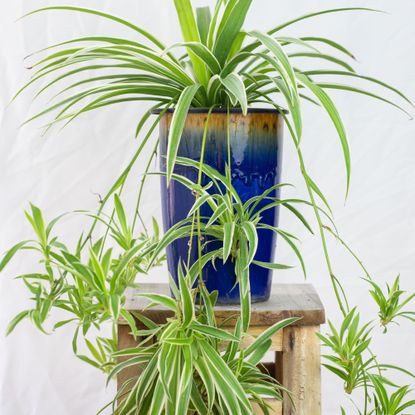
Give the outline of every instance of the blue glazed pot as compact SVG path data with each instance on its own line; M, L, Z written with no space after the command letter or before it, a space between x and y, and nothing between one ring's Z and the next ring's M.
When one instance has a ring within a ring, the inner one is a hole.
M280 182L282 151L283 117L276 110L251 109L245 117L240 110L233 110L229 113L232 183L243 202L254 196L260 195L267 189ZM227 125L228 116L226 110L217 109L211 114L205 150L204 162L224 174L227 160ZM194 195L180 183L173 181L166 187L166 179L162 176L161 183L163 223L165 231L186 217L195 200ZM224 265L221 260L217 260L214 265L208 262L202 274L208 291L218 290L218 302L224 304L239 303L239 288L236 283L233 260L228 260ZM178 156L200 161L201 147L207 111L202 109L195 109L190 111L187 117L178 152ZM251 297L253 302L266 301L270 295L272 279L272 271L254 265L250 266ZM187 262L189 251L189 239L179 239L167 247L167 256L168 270L177 282L177 268L179 261ZM273 262L276 242L274 233L267 230L259 230L259 244L255 259L264 262ZM160 163L161 171L166 172L166 158L168 134L173 112L166 112L160 121ZM278 225L279 208L275 207L264 212L261 222L274 226ZM191 167L176 165L175 172L197 182L198 170ZM189 258L192 265L197 259L197 243L193 243ZM208 207L202 207L201 216L210 216L211 212ZM222 244L214 241L208 244L209 249L216 249ZM280 191L274 190L269 196L278 197ZM263 207L265 202L257 206L257 210Z

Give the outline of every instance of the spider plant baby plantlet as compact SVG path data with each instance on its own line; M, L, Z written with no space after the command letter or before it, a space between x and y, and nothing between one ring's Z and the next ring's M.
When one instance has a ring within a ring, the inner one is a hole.
M379 308L379 317L381 325L384 327L384 332L387 332L387 326L391 323L398 324L395 319L402 318L415 322L415 312L403 309L415 298L415 293L408 296L404 299L401 298L406 292L400 289L400 276L397 276L392 285L387 284L387 293L383 292L382 288L371 279L366 280L371 286L370 294L372 296Z
M387 376L384 372L399 372L413 380L414 374L403 368L393 365L380 362L370 349L374 328L373 321L362 325L360 321L360 316L355 307L344 318L338 331L333 323L329 321L330 334L324 335L319 333L318 336L329 353L323 355L324 362L323 366L344 381L344 390L349 395L354 394L357 389L363 389L364 395L363 412L359 411L359 414L380 414L385 415L391 413L388 408L392 402L395 410L412 392L408 386L400 387ZM407 408L415 406L415 400L409 400L396 414ZM369 405L373 401L375 409L369 411ZM378 401L382 395L381 403ZM370 395L373 389L373 397ZM385 412L381 411L382 406ZM343 408L342 413L345 413Z
M83 248L83 236L79 239L75 250L70 250L58 237L53 235L55 226L65 215L58 216L47 224L39 207L32 205L26 216L36 234L37 240L22 241L10 249L0 263L0 272L18 252L33 251L40 256L40 263L45 270L17 276L26 286L33 297L34 307L19 313L10 323L6 333L10 334L23 319L28 318L43 332L58 329L70 323L76 324L73 339L73 348L76 355L83 360L106 371L111 367L111 359L107 360L117 347L116 330L113 331L113 337L108 339L97 337L97 347L87 337L92 328L99 329L107 321L115 324L120 315L130 323L134 321L127 311L122 308L127 287L134 287L137 273L143 273L151 259L153 266L158 266L164 259L160 256L154 259L150 249L158 244L157 238L141 233L138 238L133 238L121 200L115 194L116 217L108 225L111 241L116 243L110 247L106 246L104 237L98 239ZM64 319L57 321L50 330L44 327L46 321L54 309L63 310L66 314ZM78 338L81 333L92 356L89 357L78 353ZM133 333L136 325L132 324Z
M379 415L398 415L407 413L407 409L415 407L415 400L406 400L411 391L408 385L399 388L393 393L389 395L387 389L381 379L376 375L370 376L371 382L374 385L373 402L374 409L368 414Z
M189 266L193 265L192 270L200 270L202 262L202 284L210 291L218 289L218 298L225 296L225 302L231 296L240 300L242 328L246 331L249 326L251 300L255 297L255 280L258 276L258 268L269 270L287 269L292 267L284 264L258 260L257 255L260 233L264 231L278 235L287 243L299 261L305 276L306 272L304 261L297 244L298 238L281 228L264 223L263 218L266 212L272 210L277 206L283 206L291 213L312 233L311 227L296 205L310 205L307 201L299 199L282 199L271 195L278 189L289 185L281 183L268 189L261 195L252 197L244 203L229 179L207 165L202 165L203 183L195 183L183 176L174 173L172 179L188 189L190 194L195 195L195 200L186 218L169 229L154 250L153 254L155 259L166 247L171 247L173 252L178 252L180 247L177 243L183 240L187 241L195 235L194 228L198 225L197 259L192 261L189 248L189 256L177 260ZM185 158L178 157L177 164L197 171L201 164ZM194 225L197 216L200 220Z

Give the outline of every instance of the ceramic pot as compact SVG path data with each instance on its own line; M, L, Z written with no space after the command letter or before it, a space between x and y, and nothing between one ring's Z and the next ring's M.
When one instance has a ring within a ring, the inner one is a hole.
M228 156L228 116L230 123L230 150L232 183L243 202L254 196L260 195L267 189L280 182L282 151L283 118L276 110L258 109L251 109L245 117L239 109L231 110L229 116L226 110L217 109L211 113L205 149L204 162L224 175ZM186 187L174 180L167 187L165 177L161 177L161 188L163 223L165 231L178 222L185 219L196 198ZM213 266L210 262L204 269L203 278L209 291L218 290L218 302L224 304L239 303L239 293L234 270L234 261L229 260L224 264L218 259ZM200 162L202 139L208 110L200 109L189 110L177 155ZM250 268L251 296L253 302L266 301L270 295L272 276L272 271L257 266L253 264ZM182 239L174 242L167 248L168 270L177 282L177 269L179 261L187 262L189 251L189 239ZM276 245L275 234L267 230L259 230L259 244L255 259L266 262L274 262L274 254ZM161 171L166 172L166 158L169 130L173 114L173 110L163 114L160 123L160 163ZM274 226L278 226L279 208L275 207L264 212L261 222ZM195 168L176 165L175 172L197 182L198 172ZM190 264L197 260L197 243L195 242L190 253ZM205 205L201 210L201 216L210 216L212 212ZM211 240L207 249L217 249L222 244ZM269 196L278 198L280 190L274 190ZM269 203L269 199L260 203L258 209ZM203 185L207 184L208 178L203 177Z

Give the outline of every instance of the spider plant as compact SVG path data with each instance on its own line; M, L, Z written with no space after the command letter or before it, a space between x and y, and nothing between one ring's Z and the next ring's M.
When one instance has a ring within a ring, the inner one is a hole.
M297 150L300 170L307 186L309 201L313 204L329 273L339 306L345 315L349 309L332 266L327 246L323 220L317 208L318 199L329 205L326 198L307 170L301 150L303 103L315 103L326 112L337 133L344 158L346 174L346 194L349 187L351 171L350 151L346 131L339 112L327 91L338 90L360 94L385 102L407 113L404 105L412 105L409 99L397 89L375 78L357 73L353 66L354 54L334 40L318 36L285 36L283 30L302 21L336 13L351 12L379 12L373 9L358 7L335 8L310 13L277 25L266 32L243 29L253 0L218 0L212 13L207 7L194 10L190 0L174 0L183 39L167 47L152 33L122 18L99 11L76 6L51 6L30 12L26 16L44 12L74 12L93 15L113 22L130 30L133 36L126 38L103 36L84 36L51 45L32 55L41 57L30 65L34 73L30 80L17 94L39 81L47 79L46 84L38 90L36 96L51 90L60 91L52 97L52 103L43 110L29 118L27 122L54 113L47 126L58 124L66 125L87 112L120 102L149 101L152 105L137 123L137 136L141 132L154 109L175 108L168 140L167 163L167 180L172 178L185 118L190 108L239 107L245 114L251 106L263 105L272 106L282 113ZM104 199L100 211L111 195L122 187L133 165L151 137L147 133L130 163ZM360 80L393 96L389 99L371 89L367 90L349 83L348 80ZM317 69L309 70L306 62L322 64ZM89 70L96 70L97 76L81 78ZM74 81L59 88L62 83L75 77ZM149 134L158 123L158 118L149 129ZM289 115L283 115L282 108L289 109ZM323 81L326 76L339 81Z
M323 364L326 368L341 378L345 384L345 392L351 394L356 387L364 386L366 381L366 371L374 366L375 362L374 356L370 356L366 361L362 356L367 351L371 341L371 333L370 322L360 327L360 317L354 308L346 317L343 322L339 331L337 331L333 323L329 321L329 325L331 333L327 336L318 334L324 345L330 348L331 355L322 355L329 362Z
M38 96L68 78L92 69L105 72L99 76L85 78L61 89L54 98L55 102L27 121L55 112L50 125L60 122L68 123L84 113L105 106L127 101L152 101L152 108L176 107L170 133L167 166L167 177L171 178L185 118L189 108L220 106L240 107L244 113L253 105L267 101L281 108L288 107L298 145L302 135L302 101L318 102L333 122L338 133L345 160L348 185L350 176L350 154L345 130L338 112L326 91L336 89L363 94L384 101L405 111L399 104L376 94L348 84L321 81L321 76L333 76L340 79L359 78L392 92L398 98L408 103L409 99L396 89L374 78L357 74L348 60L353 60L353 54L335 41L321 37L288 37L283 34L285 28L303 20L326 14L350 11L375 11L367 8L341 8L325 10L309 14L278 25L267 32L243 30L246 17L251 7L252 0L218 0L212 17L208 8L193 10L190 0L174 0L183 37L181 41L167 47L149 32L124 19L91 9L68 6L53 6L32 11L26 15L47 11L70 11L92 14L115 22L130 29L135 34L130 38L117 38L104 36L89 36L73 39L50 46L38 52L46 55L32 64L30 69L35 70L31 80L19 91L18 95L30 85L44 78L48 78L49 82L37 92ZM331 69L324 66L312 71L298 67L297 57L333 64L338 68ZM139 122L140 127L149 116L148 111ZM326 46L330 52L319 51L321 46ZM184 48L184 54L174 54ZM113 74L107 74L108 69L113 69Z
M373 354L370 348L372 342L374 326L371 321L362 325L358 311L355 307L346 315L338 330L330 320L329 324L330 334L317 334L325 348L330 351L322 356L324 360L323 366L338 377L343 380L345 392L349 395L353 394L356 389L363 389L364 393L363 411L358 409L359 414L364 415L380 414L385 415L401 413L404 409L415 406L415 401L411 400L404 404L403 402L412 392L409 386L400 387L384 374L388 371L399 372L413 380L414 374L407 370L398 366L379 362L377 356ZM388 388L392 388L396 391L389 395ZM370 409L370 402L374 402L375 409ZM342 414L346 413L342 407ZM399 405L403 405L399 411Z
M415 406L415 400L408 399L408 395L412 392L408 385L396 388L391 391L385 386L383 381L376 375L370 375L369 378L373 387L372 401L371 408L367 409L363 412L357 408L358 414L361 415L401 415L408 414L407 410ZM345 409L341 407L341 414L346 415L347 413Z
M345 380L347 392L363 385L365 389L365 415L367 414L368 384L375 389L376 414L391 414L390 408L403 410L412 404L401 404L408 391L405 387L389 398L384 392L386 379L368 370L381 367L374 358L363 359L360 354L369 350L371 327L359 325L358 312L350 308L347 297L334 270L325 235L334 233L325 221L331 221L330 206L324 194L309 173L302 152L304 103L316 105L324 111L336 130L345 163L346 196L350 185L351 159L347 134L339 112L329 94L332 89L368 96L388 104L406 113L411 101L399 90L375 78L357 73L354 67L354 54L334 40L319 36L286 36L285 29L302 21L343 12L379 12L369 8L343 7L314 12L279 24L265 32L243 29L253 0L218 0L212 12L207 8L192 9L191 0L173 0L183 38L171 45L164 45L155 35L125 19L92 9L70 6L53 6L36 10L26 15L42 12L78 12L109 20L131 31L129 38L87 35L45 47L28 58L40 57L29 65L34 74L15 96L35 84L46 83L37 90L36 97L53 91L52 101L40 112L30 117L26 122L49 116L45 130L57 125L65 126L90 111L114 104L138 101L150 102L149 108L137 122L136 134L141 140L128 165L105 196L89 231L73 252L51 234L56 220L46 225L39 209L33 206L27 216L37 235L37 241L23 241L7 252L0 264L0 272L17 251L28 249L40 252L45 272L20 276L33 296L36 308L19 313L9 330L28 316L42 331L51 308L59 308L68 312L72 318L57 323L56 328L74 320L78 323L74 343L75 352L79 331L85 336L91 327L98 327L105 321L115 322L120 314L127 320L134 336L138 334L134 318L122 308L126 286L133 285L136 274L159 262L164 247L176 238L197 236L199 259L194 265L184 263L180 276L180 294L172 282L175 299L145 295L153 303L161 302L174 310L175 318L160 327L146 321L148 331L157 342L152 346L142 344L133 350L114 353L114 339L97 339L96 345L86 342L93 358L82 357L113 375L128 365L141 364L145 371L132 383L122 406L114 410L116 414L139 413L251 413L248 395L268 413L261 395L277 396L279 388L255 367L269 344L269 335L283 326L275 326L244 351L238 345L249 325L249 266L254 260L261 212L254 209L260 201L286 207L310 230L310 226L295 205L311 205L316 219L329 274L344 322L339 331L331 324L331 334L320 338L331 350L331 370ZM296 149L299 167L307 189L308 200L270 199L266 193L243 204L233 188L229 174L223 176L204 164L178 158L177 154L187 114L190 108L239 108L245 115L251 108L263 105L277 109L284 119ZM196 193L195 203L187 219L166 233L159 241L144 232L141 237L134 238L146 173L140 187L133 222L129 227L119 196L115 196L113 213L107 217L103 212L112 195L121 193L131 170L146 146L152 144L152 151L145 168L147 174L159 143L151 134L169 108L175 108L168 139L166 176L168 181L178 180ZM193 286L198 277L201 282L203 267L209 260L233 261L242 299L241 316L233 334L220 330L213 319L214 294L208 294L201 283ZM395 299L402 293L396 287L388 292L389 299L372 284L375 299L386 323L401 315ZM199 183L190 183L175 173L175 163L185 163L199 169ZM272 228L290 246L305 268L294 236L278 228ZM92 242L97 222L105 223L105 235ZM205 203L213 211L208 219L200 215ZM221 241L220 249L209 251L209 240ZM132 356L128 362L116 366L115 359L121 356ZM219 344L229 342L227 352L222 356ZM273 268L285 268L284 264L255 264ZM117 252L107 245L108 236L116 243ZM151 123L150 116L156 108L161 114ZM210 178L210 184L202 186L202 173ZM368 90L349 81L366 82ZM171 373L166 371L166 361L170 363ZM93 69L95 76L87 75Z
M374 386L374 394L373 398L375 407L372 413L374 415L395 415L404 414L406 410L415 406L415 400L405 401L410 391L410 387L407 385L399 388L393 393L389 394L386 388L377 375L373 375L369 378Z
M371 279L366 280L372 287L370 293L379 308L379 319L381 324L384 328L385 333L387 330L387 326L391 323L399 324L395 320L398 318L403 318L411 321L415 321L415 312L406 310L403 308L414 299L415 294L411 294L406 299L400 299L406 292L400 289L400 276L398 275L391 286L387 285L387 293L383 292L382 288Z
M133 315L124 308L125 292L128 287L136 287L135 277L163 261L162 249L171 239L169 232L159 241L155 223L155 237L142 233L135 239L119 195L114 195L115 216L111 221L98 217L105 225L104 231L110 233L110 241L101 236L87 248L80 237L74 253L53 234L54 227L64 215L59 216L46 224L40 209L33 205L26 215L38 239L19 242L7 252L0 263L1 271L20 250L30 250L40 254L44 272L19 275L33 296L34 308L19 313L9 325L8 334L24 319L28 318L42 331L46 333L45 323L55 309L65 311L65 316L51 327L52 332L70 323L76 323L72 345L74 353L83 361L107 373L110 380L129 366L142 367L142 374L123 385L113 402L113 415L174 413L179 414L252 414L252 403L257 403L265 415L269 413L267 399L282 399L282 386L260 369L259 363L271 346L271 337L278 331L298 320L290 317L269 328L247 346L244 338L246 330L241 319L236 322L234 332L229 332L218 326L213 309L216 301L216 292L208 293L205 287L194 284L199 272L199 263L185 272L179 267L179 288L171 278L170 283L175 299L154 293L139 294L149 300L149 307L160 304L174 311L176 317L167 319L165 324L157 325L142 315ZM117 337L116 326L120 317L126 321L138 345L134 348L117 351ZM108 323L113 326L112 337L108 338L95 334ZM80 334L89 356L78 351ZM143 330L137 329L137 319L147 327ZM181 234L189 235L189 228L182 227ZM129 358L120 363L118 358ZM199 307L195 297L200 296ZM140 336L147 339L139 343ZM122 404L115 406L122 399Z
M311 205L307 201L300 199L283 199L271 196L272 192L277 188L281 188L290 185L285 183L278 184L264 191L261 195L253 197L243 203L231 182L229 174L225 176L209 166L186 158L177 157L177 164L199 170L207 184L203 186L200 181L196 183L181 175L174 173L172 179L187 187L195 196L195 201L193 206L190 210L187 218L166 232L152 252L155 260L165 248L176 239L189 238L192 244L192 237L197 233L198 238L199 259L190 269L190 275L201 274L202 269L209 260L213 262L220 260L224 263L229 260L234 264L236 282L239 287L241 303L241 321L243 330L247 331L249 326L251 301L250 296L250 264L270 269L287 269L292 267L285 264L264 262L255 260L258 243L258 231L265 230L275 233L285 241L298 259L305 277L306 273L305 264L300 250L297 245L298 238L291 233L278 227L271 226L261 222L261 215L267 210L281 205L294 215L305 226L308 231L312 232L311 227L297 205ZM201 216L200 211L206 205L211 213L207 216ZM190 266L189 259L183 258L184 265Z
M298 319L292 318L281 321L268 329L244 349L241 345L243 331L239 320L232 334L217 325L213 308L216 300L216 293L209 294L205 288L193 287L193 279L189 273L185 275L179 266L179 287L171 279L171 286L175 299L162 295L150 293L139 295L149 300L149 307L160 304L172 310L176 315L160 326L147 319L145 333L146 339L135 348L123 350L112 355L116 357L127 357L128 359L116 365L109 375L109 380L127 367L141 365L141 373L123 386L114 401L113 413L117 415L138 414L160 414L164 413L185 414L252 414L251 402L257 402L265 415L269 413L266 398L281 399L281 387L268 375L261 372L257 365L269 349L272 335ZM194 303L198 291L203 298L202 306L197 310ZM115 409L115 402L120 399L122 403Z
M10 323L6 334L10 334L21 321L27 318L31 320L38 329L45 333L56 330L70 323L74 324L73 351L81 359L107 372L113 362L108 358L117 346L116 324L120 315L129 323L134 334L135 326L134 320L127 310L123 309L126 288L136 286L135 281L138 273L144 273L151 259L153 267L160 265L164 259L161 255L154 259L151 250L157 244L158 238L156 222L154 237L141 232L135 239L132 235L121 200L115 195L116 216L106 229L110 231L110 236L115 245L110 247L104 243L104 237L100 237L82 249L83 237L81 236L74 250L69 249L54 233L55 226L66 215L61 215L47 223L38 207L31 205L30 210L26 212L26 216L34 231L36 239L19 242L7 252L0 263L0 272L19 251L33 251L40 256L40 264L44 270L17 276L25 285L32 296L34 307L20 312ZM97 335L93 329L99 330L107 322L113 323L112 338L96 337L96 346L86 337L90 334ZM63 318L54 323L52 327L46 328L45 323L54 309L64 311ZM91 356L78 353L78 340L80 333L84 339Z

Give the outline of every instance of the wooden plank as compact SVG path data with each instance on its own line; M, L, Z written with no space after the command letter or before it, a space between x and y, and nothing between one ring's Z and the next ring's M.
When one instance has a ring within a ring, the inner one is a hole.
M286 395L284 400L283 415L321 415L321 377L320 354L320 342L316 334L319 330L318 326L300 327L287 327L284 331L284 341L282 359L283 386L292 393L293 405Z
M282 403L283 402L272 399L266 399L267 402L271 408L269 412L270 415L282 415ZM263 414L263 412L259 406L255 403L253 403L252 406L254 411L253 414Z
M136 342L131 334L130 335L131 330L129 326L125 325L118 325L118 350L123 350L129 348L135 347L137 344L137 340ZM120 372L117 376L117 386L119 390L124 383L128 380L138 376L139 370L137 366L132 366ZM118 362L121 362L127 360L127 358L118 358Z
M131 333L131 328L127 325L118 325L118 343L117 347L119 351L135 347L142 342L147 338L141 337L135 340ZM117 385L118 391L121 387L127 380L132 379L138 377L142 370L139 365L135 365L127 368L121 371L117 376ZM120 362L127 360L132 357L130 356L126 357L121 357L117 359L119 363ZM152 340L147 340L145 344L147 345L151 344Z
M277 322L290 317L300 317L301 319L296 325L319 325L325 323L325 313L324 308L313 286L308 284L273 284L272 293L269 301L261 303L255 303L252 305L251 326L264 326L268 327ZM167 284L141 284L139 289L128 289L126 295L126 308L130 311L140 311L147 317L158 323L163 323L167 318L172 316L172 312L161 305L150 309L145 309L149 304L148 300L136 296L137 293L142 292L160 293L170 295L169 289ZM219 325L222 321L227 326L232 326L239 315L239 305L219 305L215 307L215 312Z

